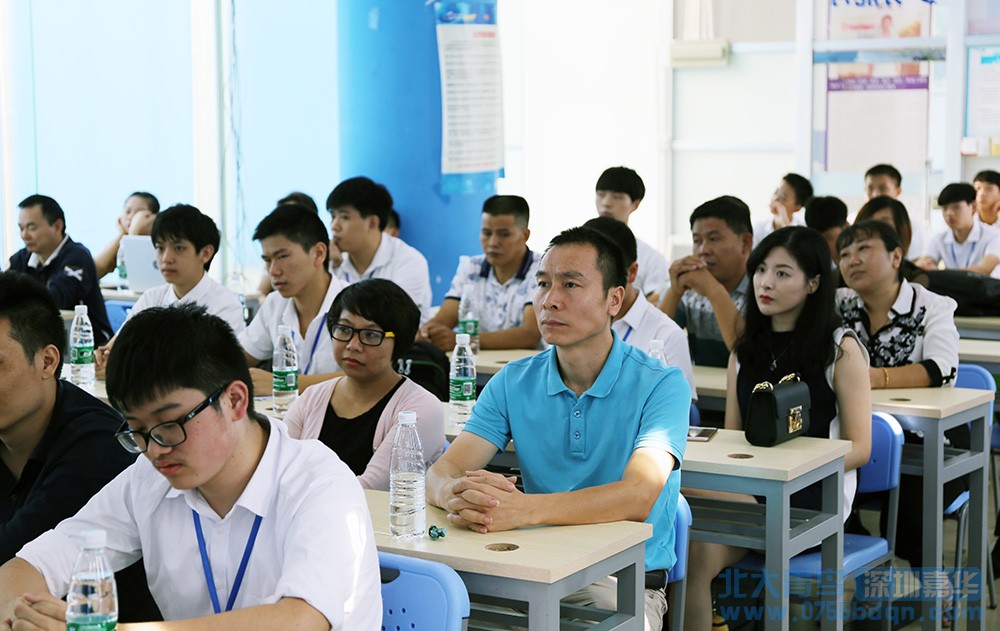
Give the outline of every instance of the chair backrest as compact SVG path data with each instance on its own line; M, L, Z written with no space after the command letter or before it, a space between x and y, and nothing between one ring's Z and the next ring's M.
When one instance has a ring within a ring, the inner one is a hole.
M984 368L978 365L972 364L958 364L955 386L964 388L988 390L995 392L997 388L996 382L991 374Z
M889 490L898 486L900 475L900 467L903 439L902 428L896 419L889 414L880 412L872 412L872 431L871 452L869 461L859 469L858 482L858 492L870 493Z
M693 427L694 426L700 426L701 420L700 411L692 401L690 408L689 415L689 425Z
M675 549L676 560L675 564L668 574L668 582L672 583L685 579L688 560L689 530L692 523L692 515L690 507L685 497L679 493L674 525L675 533Z
M130 301L112 300L106 300L105 305L110 325L113 332L117 333L125 321L128 315L135 303Z
M433 628L448 631L460 631L470 614L470 603L467 589L458 574L451 568L441 563L383 552L378 552L382 579L383 620L382 628L387 630Z

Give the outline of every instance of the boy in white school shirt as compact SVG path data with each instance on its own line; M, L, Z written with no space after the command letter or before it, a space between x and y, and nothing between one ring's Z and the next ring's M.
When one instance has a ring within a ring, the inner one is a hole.
M256 367L272 358L279 325L291 326L298 353L299 390L335 376L339 369L333 358L332 340L325 324L326 315L335 297L346 284L328 272L328 235L324 224L317 214L301 206L283 205L273 211L258 224L252 238L260 242L262 254L275 291L268 296L247 328L239 337L247 363L250 367L255 391L259 394L269 394L272 390L272 374Z
M941 208L948 229L936 235L931 242L928 255L917 258L914 263L925 270L937 269L940 261L946 269L963 269L1000 278L1000 231L987 224L975 221L973 203L976 198L976 192L972 185L965 183L953 183L944 187L938 197L938 204Z
M789 173L783 176L773 194L769 204L771 216L754 224L753 229L754 247L761 242L763 238L776 230L790 225L805 226L803 209L808 201L813 195L813 187L808 179L796 173Z
M393 200L386 187L366 177L353 177L338 184L328 196L326 206L332 217L333 241L342 253L343 261L334 273L347 284L369 278L380 278L393 281L409 295L421 310L421 325L430 318L432 295L426 258L417 250L399 239L383 232L393 207Z
M381 620L380 580L374 536L364 495L352 472L331 451L314 441L291 440L284 424L254 412L249 374L238 343L229 326L194 304L174 308L152 308L134 317L122 330L109 363L107 386L110 402L123 411L126 421L116 436L124 449L144 455L105 487L75 515L20 549L19 556L0 567L0 625L10 628L65 629L65 596L83 531L98 528L107 532L107 554L113 571L144 558L148 585L167 622L154 624L156 629L377 629ZM147 626L121 624L120 631Z

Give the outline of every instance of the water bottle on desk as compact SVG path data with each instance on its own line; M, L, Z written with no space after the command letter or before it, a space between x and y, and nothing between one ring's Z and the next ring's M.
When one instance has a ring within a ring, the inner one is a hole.
M480 349L479 334L479 318L476 312L477 306L475 298L477 293L472 286L466 285L462 291L462 295L459 307L459 314L458 333L464 333L469 335L469 343L472 353L478 354Z
M459 333L456 337L456 345L452 353L450 361L449 388L449 419L452 424L462 425L469 419L476 397L476 372L475 359L470 346L469 334Z
M112 631L116 628L118 616L117 592L114 576L105 553L107 536L104 530L89 530L82 533L83 545L73 570L67 595L66 626L67 631Z
M664 352L664 340L654 340L653 339L650 343L648 354L651 358L659 360L666 367L667 363Z
M86 305L77 305L74 309L74 316L70 331L70 382L78 386L85 387L93 386L95 379L94 340L93 329L88 316L88 309Z
M117 277L117 289L120 291L127 291L129 288L127 273L123 247L119 246L117 257L116 273Z
M398 416L398 424L396 434L393 441L390 462L390 532L396 539L418 539L423 537L426 523L425 478L425 465L422 448L416 426L417 414L411 411L401 411Z
M297 374L297 351L294 341L291 327L286 325L278 325L278 336L274 349L272 367L273 412L278 415L283 415L298 397Z

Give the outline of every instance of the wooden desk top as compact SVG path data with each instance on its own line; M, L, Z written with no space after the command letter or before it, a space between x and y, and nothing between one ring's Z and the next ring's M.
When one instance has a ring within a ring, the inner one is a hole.
M488 375L493 375L500 371L507 363L537 354L539 350L517 349L506 349L502 350L481 350L476 356L476 364L477 374Z
M966 316L956 316L954 320L957 327L977 330L1000 331L1000 317Z
M698 398L704 397L725 399L727 394L726 390L727 384L727 369L720 367L714 367L693 365L693 371Z
M434 525L447 528L447 536L434 542L427 538L415 541L396 541L389 533L389 512L388 491L365 490L374 529L378 550L441 562L459 571L551 584L650 538L653 527L648 523L626 521L576 526L543 526L482 535L453 525L445 517L445 510L427 505L427 526ZM518 549L507 551L493 551L486 547L495 544L514 544Z
M990 363L1000 363L1000 341L992 340L960 339L958 344L959 358L962 363L975 363L979 362Z
M915 416L926 418L941 419L993 400L995 395L991 391L962 388L943 388L874 389L871 394L873 409L892 414Z
M789 481L847 454L851 449L851 441L817 438L799 437L771 448L755 447L747 442L742 431L724 430L718 431L712 439L706 442L688 441L685 457L682 464L682 472L699 472L782 481ZM752 457L734 457L734 453L740 456L748 455Z

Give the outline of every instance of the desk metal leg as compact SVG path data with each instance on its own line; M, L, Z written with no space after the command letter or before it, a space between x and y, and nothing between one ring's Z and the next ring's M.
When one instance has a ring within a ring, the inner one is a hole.
M923 463L934 463L923 471L923 522L924 526L922 546L923 566L942 570L943 507L943 472L944 438L943 431L925 432L923 447ZM921 607L923 619L922 629L941 629L940 611L942 603L939 592L931 596L921 584ZM924 576L921 583L927 580Z
M843 628L844 585L840 576L843 566L843 528L838 528L834 534L825 538L821 545L822 568L836 568L832 571L823 571L818 587L822 596L821 603L822 627L823 631L838 631ZM844 484L844 468L839 468L835 474L822 479L822 510L826 513L839 514L841 525L844 520L841 490Z
M979 457L983 466L969 474L970 487L969 542L967 567L978 572L980 589L978 601L973 601L977 609L969 612L968 629L984 629L986 612L984 594L987 579L986 564L986 544L988 540L987 519L987 506L988 470L990 455L990 419L983 416L971 421L971 434L970 451Z
M765 581L773 581L773 589L765 589L765 608L764 612L765 628L769 630L778 629L785 631L789 630L789 584L787 574L789 558L790 495L783 485L777 492L767 496L767 509L765 518L766 530Z

